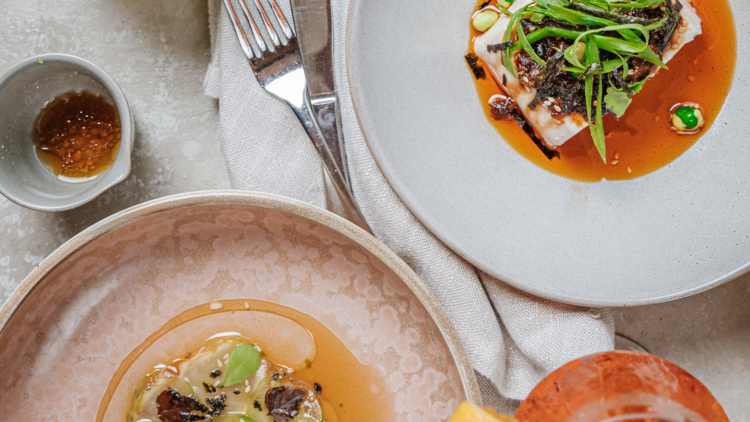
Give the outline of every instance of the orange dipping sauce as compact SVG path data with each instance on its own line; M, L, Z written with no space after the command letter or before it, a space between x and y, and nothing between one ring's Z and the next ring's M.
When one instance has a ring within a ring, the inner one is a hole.
M686 44L668 64L669 70L661 70L645 84L643 90L633 97L633 101L626 113L619 121L612 116L605 117L604 122L607 150L607 164L603 163L593 143L589 130L585 130L558 148L560 158L548 159L514 121L497 121L492 117L488 103L493 95L503 93L499 83L491 75L486 64L479 62L487 71L487 78L476 80L478 93L487 117L506 141L519 153L537 165L553 173L571 179L590 182L631 179L645 175L666 166L688 150L714 123L724 104L732 82L736 60L736 32L731 10L727 0L692 0L691 2L701 17L703 33L690 43ZM678 135L670 126L670 111L675 104L687 102L698 102L706 112L706 124L700 133L693 135ZM469 52L474 53L474 39L482 34L470 25Z
M48 102L41 111L34 125L33 136L38 156L44 165L56 176L60 175L73 178L89 177L103 172L111 166L116 157L121 136L121 126L117 109L103 97L89 92L81 91L66 93Z

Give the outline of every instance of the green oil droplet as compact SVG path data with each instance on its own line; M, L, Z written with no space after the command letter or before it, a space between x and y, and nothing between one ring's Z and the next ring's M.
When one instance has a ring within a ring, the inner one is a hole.
M699 122L697 117L695 114L695 107L680 107L675 113L676 116L679 117L688 129L696 128Z

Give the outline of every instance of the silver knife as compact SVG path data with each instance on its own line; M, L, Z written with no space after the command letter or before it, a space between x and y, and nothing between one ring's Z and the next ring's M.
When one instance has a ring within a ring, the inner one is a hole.
M347 165L339 107L334 77L332 29L332 18L330 0L291 0L292 10L297 38L308 86L307 90L311 108L319 126L319 130L326 142L327 149L337 169L327 169L345 208L354 207L346 212L350 214L350 219L362 219L354 222L370 231L353 198L353 192ZM337 181L336 172L341 180ZM343 188L347 192L340 192Z

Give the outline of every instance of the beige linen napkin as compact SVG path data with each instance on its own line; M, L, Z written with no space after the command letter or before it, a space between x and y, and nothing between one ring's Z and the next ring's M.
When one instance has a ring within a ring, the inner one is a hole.
M478 377L485 404L507 413L513 412L518 403L543 376L570 360L589 354L612 349L614 344L613 321L609 311L574 307L540 299L514 289L479 271L450 250L424 227L399 200L377 167L365 143L354 113L345 71L345 28L349 0L331 0L334 11L334 43L337 77L350 171L357 201L376 236L407 262L427 284L441 302L461 336ZM327 196L322 167L311 143L291 110L260 88L238 44L220 0L209 0L213 55L206 77L206 94L219 100L220 136L232 186L237 189L269 192L303 200L324 208L333 202ZM287 17L291 18L288 1L280 0Z

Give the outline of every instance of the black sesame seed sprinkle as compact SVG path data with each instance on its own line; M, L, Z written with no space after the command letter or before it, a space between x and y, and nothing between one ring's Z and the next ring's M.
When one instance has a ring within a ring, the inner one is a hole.
M321 394L322 388L320 384L318 383L314 383L314 387L315 393L320 394Z

